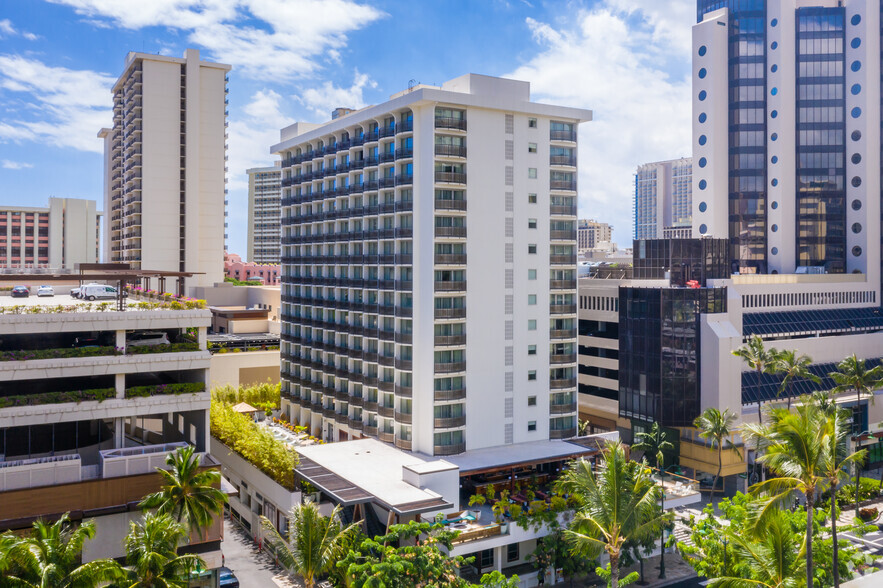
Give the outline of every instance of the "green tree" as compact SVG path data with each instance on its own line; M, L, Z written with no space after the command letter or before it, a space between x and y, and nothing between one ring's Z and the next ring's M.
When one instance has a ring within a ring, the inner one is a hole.
M760 384L763 373L769 373L776 360L778 353L774 348L766 349L763 340L757 335L753 335L746 344L733 351L732 354L742 359L750 368L756 372L758 385ZM762 414L759 408L759 417L762 423ZM762 403L759 399L758 403L759 407Z
M287 539L282 537L278 531L266 517L261 516L261 523L267 543L273 548L282 564L288 569L295 572L303 577L306 588L313 588L320 577L330 571L337 561L343 558L342 548L346 537L357 532L355 523L344 527L339 521L340 507L336 507L329 518L321 515L317 505L308 501L292 508L288 514L289 525Z
M140 521L130 523L130 531L125 540L127 566L125 582L119 584L128 588L186 588L193 572L206 566L201 558L194 554L177 555L178 546L187 541L188 535L187 528L167 514L147 512Z
M166 462L170 469L156 468L163 481L161 490L145 497L139 506L145 509L157 509L158 514L170 514L178 523L184 523L190 532L197 531L202 538L206 529L212 524L214 517L222 515L224 506L229 499L216 485L220 485L220 472L216 470L200 470L200 457L195 455L193 446L186 446L167 455Z
M649 432L640 432L635 434L635 438L636 442L632 445L632 450L639 450L643 452L644 457L651 466L661 469L661 457L666 452L672 452L674 448L673 444L668 440L664 429L660 427L658 422L654 422Z
M735 432L734 424L738 416L727 408L722 412L717 408L709 407L694 420L694 425L699 431L700 437L709 441L713 449L717 449L718 459L718 469L712 484L712 504L714 504L714 491L720 478L722 470L722 454L725 447L732 448L741 459L741 454L736 446L732 444L730 439Z
M774 373L782 375L783 379L778 392L779 397L784 392L787 397L787 405L790 410L793 395L792 391L794 380L808 380L817 384L821 382L820 378L812 373L808 368L812 364L812 360L809 356L799 354L794 350L784 350L778 353L773 364L772 369Z
M577 496L579 506L565 534L572 545L575 553L593 559L603 551L610 557L610 584L612 588L619 587L619 563L623 549L628 542L640 543L647 538L659 536L668 517L659 506L659 489L654 482L647 467L643 464L627 459L624 446L617 441L607 443L603 449L597 473L593 472L590 462L583 459L573 462L559 479L557 485L560 490ZM623 582L636 578L638 574L632 574Z
M95 522L87 521L75 526L70 520L68 514L64 514L56 522L49 524L41 520L34 521L30 536L19 538L11 534L0 535L0 586L56 588L100 586L119 577L122 568L113 560L103 559L81 564L83 544L95 536Z
M827 448L830 434L827 415L811 402L799 405L794 412L784 408L774 408L769 413L771 420L770 425L750 424L744 425L742 431L743 437L754 440L765 451L758 461L769 466L779 477L769 479L754 486L752 493L771 493L761 512L761 519L774 516L775 510L784 504L794 490L802 491L806 500L806 528L805 539L807 564L806 569L807 586L812 586L813 556L812 548L814 503L816 491L822 487L827 480L826 475Z
M565 537L562 529L555 529L554 531L538 540L534 551L529 558L537 568L540 574L545 575L547 568L561 569L563 577L570 580L570 585L573 586L573 576L590 572L596 563L573 553Z

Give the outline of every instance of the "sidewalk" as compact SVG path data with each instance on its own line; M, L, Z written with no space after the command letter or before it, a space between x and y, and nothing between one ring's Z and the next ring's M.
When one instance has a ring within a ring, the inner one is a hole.
M291 578L280 566L276 566L270 554L258 548L251 535L238 525L225 518L224 525L225 538L222 544L222 549L225 559L225 566L231 569L239 580L241 588L265 588L274 584L280 588L303 588L303 584L298 580Z

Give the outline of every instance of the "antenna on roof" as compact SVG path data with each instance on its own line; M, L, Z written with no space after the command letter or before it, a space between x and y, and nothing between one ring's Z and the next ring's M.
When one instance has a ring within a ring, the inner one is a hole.
M415 86L419 85L419 81L415 79L410 79L408 83L408 91L411 91Z

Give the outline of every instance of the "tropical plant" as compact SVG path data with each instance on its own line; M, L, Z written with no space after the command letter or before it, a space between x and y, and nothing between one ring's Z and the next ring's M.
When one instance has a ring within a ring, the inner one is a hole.
M337 505L329 518L321 515L317 505L309 500L292 508L288 514L289 525L287 538L282 537L271 521L265 517L261 516L261 524L267 542L274 550L281 563L287 568L303 577L306 588L313 588L320 577L329 572L332 568L344 555L341 548L346 537L357 532L355 523L343 527L339 517L341 508Z
M556 530L538 540L536 547L529 559L534 562L540 575L545 576L546 570L550 568L560 570L564 578L570 578L572 586L574 575L588 573L597 562L573 554L561 528Z
M81 564L83 544L95 536L95 522L87 521L75 526L66 513L52 524L40 520L35 521L30 535L22 538L9 534L0 535L0 586L28 588L32 587L49 588L85 587L100 586L119 577L122 568L113 560L101 559Z
M216 402L220 402L233 405L241 402L245 402L254 406L261 404L273 404L277 409L280 403L281 383L274 384L268 381L264 383L247 386L234 387L229 385L220 387L213 388L211 392L212 400Z
M761 520L774 516L774 511L786 502L794 490L803 492L806 502L806 523L805 542L807 586L812 586L813 552L812 548L814 504L816 492L827 482L826 464L830 461L828 454L832 444L828 438L831 432L827 415L811 402L799 405L793 412L785 408L774 408L769 413L771 421L769 425L745 424L742 429L743 438L754 440L765 452L758 459L779 476L763 481L752 488L753 494L770 493L760 514Z
M141 521L130 522L130 531L125 540L127 568L124 586L128 588L186 588L189 584L191 573L206 566L199 556L192 554L178 555L177 548L187 540L188 534L186 527L167 514L146 512Z
M710 442L712 449L717 449L718 459L718 469L712 484L712 504L714 504L714 493L722 471L722 456L725 445L734 450L741 460L742 456L738 449L730 439L735 432L734 424L738 416L727 408L722 412L714 407L709 407L694 420L694 425L699 431L700 437Z
M643 451L644 459L652 466L661 469L661 456L666 452L670 452L674 450L673 444L667 440L665 430L659 426L659 422L654 422L651 427L649 432L640 432L635 434L635 438L636 442L632 445L632 449Z
M559 490L577 495L579 506L565 533L575 553L593 559L603 551L610 557L610 584L612 588L619 587L619 562L624 546L629 542L639 543L646 539L658 536L669 517L663 512L658 503L660 490L651 477L649 469L643 464L628 459L623 445L617 441L610 441L603 447L597 473L592 470L591 463L583 459L573 461L556 483Z
M746 344L733 351L732 354L743 359L743 360L750 368L756 372L758 386L761 382L762 373L769 373L779 353L774 348L766 349L763 341L759 335L753 335ZM759 417L762 423L761 411L759 409ZM762 400L757 400L760 406Z
M809 370L809 366L812 365L812 360L809 356L799 354L794 350L782 350L777 355L772 367L772 372L784 376L777 395L780 396L785 391L787 398L787 405L790 409L793 395L792 392L793 385L795 380L808 380L817 384L821 382L820 378L814 374Z
M220 472L213 469L200 470L200 457L194 454L193 446L186 446L168 454L165 460L170 469L155 468L162 478L161 490L145 497L139 506L146 509L157 509L158 514L170 514L178 523L184 523L190 532L197 531L202 538L205 531L212 523L215 516L221 516L229 497L216 486L220 484Z

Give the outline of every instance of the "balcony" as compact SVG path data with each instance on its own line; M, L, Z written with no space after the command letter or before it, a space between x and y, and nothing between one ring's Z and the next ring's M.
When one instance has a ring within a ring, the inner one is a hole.
M413 369L411 364L413 363L411 359L395 358L395 367L396 369L409 371Z
M436 308L434 311L434 319L447 319L466 318L466 308L449 308L451 309ZM464 338L465 341L465 335Z
M412 451L412 441L404 439L397 438L395 441L395 445L396 447L405 451Z
M398 422L404 424L412 424L412 413L403 413L397 411L394 418Z
M550 430L549 434L549 438L553 440L560 439L565 439L575 437L577 432L576 427L569 427L571 428L559 429L554 429Z
M564 389L576 387L577 383L577 377L573 377L571 378L565 378L557 379L551 378L549 384L550 389L556 390L557 389Z
M466 254L435 254L434 259L436 265L462 265L466 264L467 258Z
M550 204L550 214L560 216L577 216L577 207L574 205L562 205Z
M442 401L461 400L466 398L466 388L462 388L447 390L434 390L434 401Z
M466 184L466 173L453 172L435 171L435 183L454 184Z
M379 439L384 442L393 443L395 440L395 436L394 432L379 431L378 436Z
M467 156L466 145L458 145L436 144L435 147L435 156L464 158Z
M571 339L576 338L577 334L576 328L571 329L550 329L550 339Z
M363 430L364 425L361 419L347 418L347 425L352 429L359 430Z
M576 352L570 354L550 355L550 364L567 364L576 363L578 360Z
M398 384L396 384L394 388L395 394L398 397L404 397L408 398L412 397L413 393L413 389L411 386L407 386Z
M576 241L576 230L556 230L552 229L554 230L550 230L550 240L559 240Z
M435 202L435 210L444 210L467 211L467 204L466 200L458 200L436 199Z
M441 418L434 418L434 428L439 429L447 429L460 427L466 425L466 419L465 414L457 417Z
M376 424L374 425L369 425L365 424L363 428L363 432L367 435L372 436L378 436L378 428Z
M558 415L563 414L568 414L573 413L577 411L577 405L575 401L574 402L561 404L550 404L550 414Z
M466 119L457 118L437 117L435 119L435 129L446 129L466 131L467 129Z
M552 279L554 280L550 280L550 289L557 290L572 290L576 289L576 280L556 280Z
M577 261L577 258L575 254L566 254L562 255L550 254L550 264L555 265L575 265Z
M466 367L466 361L461 362L445 363L436 363L434 367L434 372L437 374L454 373L461 372L465 371Z
M575 304L551 304L550 307L550 314L556 315L569 314L574 314L578 311Z
M377 411L380 416L388 418L393 418L395 415L395 411L394 407L390 407L379 405Z
M550 190L576 191L576 181L572 180L550 180Z
M401 120L396 127L396 134L413 131L413 120Z
M436 335L434 339L434 346L451 346L466 345L466 335L464 334L462 335L452 335L450 336Z
M434 285L434 292L461 292L466 290L467 283L465 279L461 281L436 281Z
M576 142L577 138L577 134L575 130L550 130L550 140L555 141L563 141Z
M550 155L550 165L557 166L576 166L576 157L572 155Z
M459 454L465 452L465 443L457 443L459 444L445 445L434 445L433 452L434 456L446 456ZM464 531L454 540L455 543L460 542L460 537L465 533L469 533L469 531ZM499 526L496 526L497 532L492 534L499 534ZM473 531L473 533L477 533L477 531ZM468 538L465 540L473 540Z
M435 226L435 237L450 238L464 238L467 236L466 231L466 227L443 227Z

